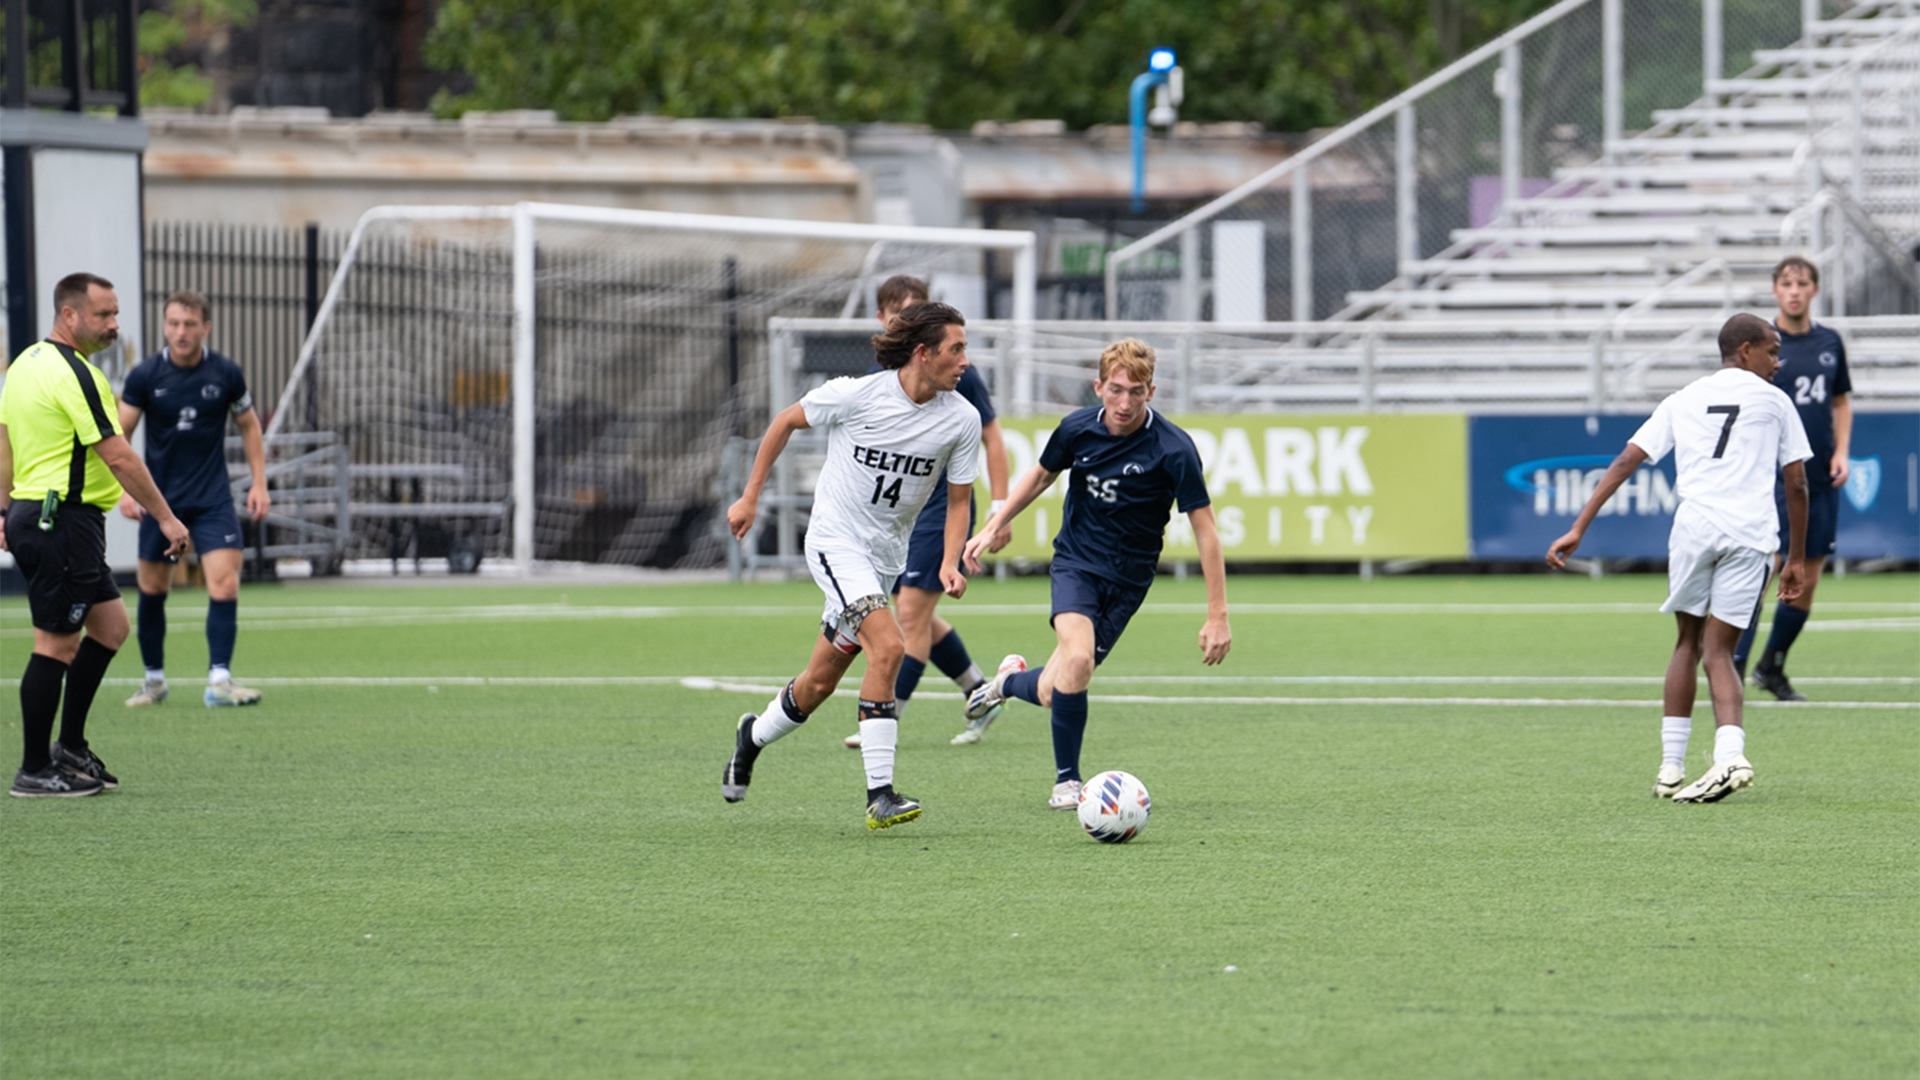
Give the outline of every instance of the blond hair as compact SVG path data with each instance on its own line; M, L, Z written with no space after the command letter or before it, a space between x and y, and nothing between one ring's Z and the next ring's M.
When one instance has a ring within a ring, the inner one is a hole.
M1103 382L1108 380L1115 369L1124 370L1137 384L1152 385L1156 356L1153 348L1141 340L1129 338L1109 344L1102 352L1099 367L1099 379Z

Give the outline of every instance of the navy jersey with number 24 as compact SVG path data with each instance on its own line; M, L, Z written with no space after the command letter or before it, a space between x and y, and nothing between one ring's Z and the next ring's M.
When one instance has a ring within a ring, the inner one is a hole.
M1067 474L1063 525L1055 540L1055 565L1076 569L1140 588L1151 586L1173 505L1184 514L1210 505L1201 460L1189 435L1149 408L1145 423L1131 435L1117 437L1109 433L1103 421L1104 409L1095 405L1065 416L1039 456L1039 464L1050 472Z

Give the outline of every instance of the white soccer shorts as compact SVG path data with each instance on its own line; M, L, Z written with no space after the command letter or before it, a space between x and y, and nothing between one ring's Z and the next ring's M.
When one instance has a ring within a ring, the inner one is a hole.
M1758 613L1771 570L1772 553L1737 543L1717 530L1677 521L1670 538L1669 567L1669 597L1659 610L1668 614L1680 612L1698 616L1710 615L1729 625L1745 629Z
M857 635L859 626L871 612L887 607L895 576L883 576L876 570L870 554L852 545L830 543L818 544L809 543L805 552L809 571L826 598L822 619L823 633L830 637L835 648L849 656L860 651Z

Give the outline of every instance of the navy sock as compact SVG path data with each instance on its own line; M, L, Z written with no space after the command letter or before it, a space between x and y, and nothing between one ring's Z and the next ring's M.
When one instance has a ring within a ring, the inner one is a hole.
M926 667L926 662L910 656L903 656L896 678L895 694L896 700L903 703L909 700L921 679Z
M77 655L67 671L59 741L72 751L86 750L85 727L92 703L103 678L117 651L104 646L91 636L82 638Z
M1052 695L1052 729L1054 753L1056 761L1056 783L1080 779L1079 759L1087 718L1087 692L1067 693L1056 689Z
M1040 677L1044 667L1009 675L1003 683L1004 696L1018 699L1040 706L1039 693Z
M1733 666L1744 681L1751 651L1755 641L1760 620L1761 605L1757 605L1749 624L1741 635L1732 656Z
M210 667L230 667L237 634L237 599L225 601L213 600L209 602L206 625Z
M951 630L938 641L934 642L930 650L929 660L949 679L957 679L968 671L973 663L957 630Z
M1761 661L1772 670L1782 669L1788 652L1806 623L1810 613L1781 602L1775 609L1772 630Z
M36 653L31 654L20 684L20 698L22 714L23 747L22 770L31 773L41 772L51 764L49 747L54 721L59 708L63 682L69 665L51 657Z
M144 667L150 670L164 669L164 642L167 631L166 608L168 594L150 594L141 590L138 601L138 622L137 637Z

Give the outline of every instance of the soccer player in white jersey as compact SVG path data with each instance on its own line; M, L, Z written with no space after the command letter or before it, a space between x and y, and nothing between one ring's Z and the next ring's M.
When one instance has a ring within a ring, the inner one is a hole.
M833 379L776 415L761 443L743 495L727 512L732 535L744 540L757 515L757 502L773 465L795 430L825 428L828 452L816 488L805 545L807 565L826 598L821 631L806 669L758 714L743 714L736 728L736 748L723 774L722 797L732 803L745 798L755 760L763 748L790 733L833 694L857 653L868 655L858 708L869 829L882 829L920 817L921 806L892 788L898 727L895 682L905 648L903 633L887 604L892 584L903 568L914 523L943 472L948 478L947 525L939 578L946 594L958 598L967 584L957 565L967 534L972 486L977 476L981 423L975 407L953 392L967 366L964 317L946 304L924 303L905 308L872 342L882 371L863 377Z
M1677 508L1669 542L1670 595L1660 610L1676 615L1679 637L1665 678L1662 762L1653 793L1680 802L1715 802L1751 784L1755 771L1745 755L1742 682L1731 657L1742 630L1757 614L1779 539L1773 497L1775 474L1783 478L1789 521L1789 548L1780 566L1779 598L1791 602L1803 589L1808 490L1804 463L1813 454L1792 400L1770 381L1779 367L1779 336L1767 322L1748 313L1728 319L1718 336L1722 370L1691 383L1664 400L1609 467L1569 532L1549 546L1548 563L1563 568L1602 506L1641 465L1675 453ZM1703 657L1717 726L1711 767L1693 783L1685 785L1684 769L1699 667Z

